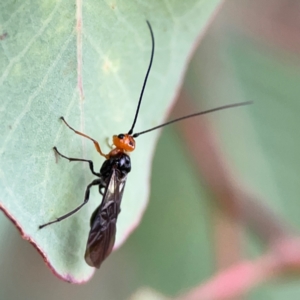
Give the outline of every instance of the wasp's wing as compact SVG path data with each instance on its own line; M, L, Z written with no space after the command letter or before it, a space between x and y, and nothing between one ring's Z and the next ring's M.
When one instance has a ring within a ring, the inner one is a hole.
M115 240L117 218L120 211L120 206L126 181L126 176L122 175L120 170L113 168L108 183L103 196L102 202L98 208L96 209L91 218L91 227L87 243L85 258L88 265L99 268L101 264L111 252L113 248Z

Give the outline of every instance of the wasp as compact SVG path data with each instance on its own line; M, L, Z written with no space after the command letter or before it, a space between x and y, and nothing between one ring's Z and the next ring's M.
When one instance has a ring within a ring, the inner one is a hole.
M97 178L90 183L86 188L83 203L68 213L60 217L55 220L39 226L40 229L52 224L59 222L69 217L78 211L89 201L90 189L94 186L98 186L102 199L101 203L96 209L92 215L90 221L90 229L85 254L85 260L87 264L93 267L100 268L101 264L109 255L113 248L115 240L117 219L120 212L120 208L126 181L128 173L131 171L131 162L129 153L135 150L135 138L141 135L178 121L220 110L249 104L252 102L244 102L231 104L192 114L178 118L144 131L132 134L136 123L148 77L152 66L154 54L155 44L153 31L149 21L146 21L151 35L152 47L150 61L143 84L137 107L132 125L128 133L123 133L112 136L113 146L111 151L107 154L103 153L98 142L89 136L76 130L68 124L62 116L61 119L67 127L77 134L92 141L98 153L106 159L98 172L96 172L92 161L85 159L68 157L59 152L56 147L53 148L56 154L67 160L85 162L89 164L90 170Z

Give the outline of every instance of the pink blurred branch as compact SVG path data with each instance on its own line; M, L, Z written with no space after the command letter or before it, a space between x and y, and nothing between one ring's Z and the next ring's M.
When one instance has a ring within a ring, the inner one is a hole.
M204 300L231 299L245 293L246 292L255 286L275 277L291 271L300 271L300 241L296 239L289 239L287 240L283 240L273 245L272 250L255 260L249 261L243 261L217 274L210 280L180 297L176 300Z

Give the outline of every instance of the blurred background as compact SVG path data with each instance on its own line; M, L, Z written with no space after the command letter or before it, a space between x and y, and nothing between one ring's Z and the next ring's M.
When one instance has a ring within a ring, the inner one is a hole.
M110 256L90 282L80 286L68 284L59 280L46 267L41 257L31 245L22 239L13 224L0 213L0 299L6 300L17 299L130 299L131 295L143 287L148 287L168 296L174 296L212 277L217 270L225 268L245 257L254 258L265 251L265 244L279 236L289 227L295 232L300 228L300 166L299 162L300 144L299 139L300 117L300 2L295 0L232 0L224 4L203 38L191 61L181 93L171 115L175 117L187 113L242 101L254 101L253 105L216 113L195 122L191 120L163 130L154 159L150 202L140 225L121 248ZM300 280L295 277L269 282L252 290L244 297L248 299L300 299ZM244 206L236 208L236 203L226 194L229 190L234 194L236 188L253 192L255 201L269 213L264 217L264 209L258 211L257 218ZM262 219L268 220L267 224L259 223ZM243 227L236 217L243 221ZM147 299L141 294L139 299Z

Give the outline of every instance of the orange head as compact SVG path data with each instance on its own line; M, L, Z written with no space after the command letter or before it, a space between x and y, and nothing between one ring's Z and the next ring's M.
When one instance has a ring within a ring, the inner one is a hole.
M122 151L130 152L134 150L135 148L135 141L133 137L131 135L127 134L120 134L118 135L114 135L113 138L113 143L116 147L116 148L121 150Z

